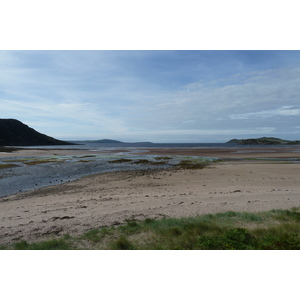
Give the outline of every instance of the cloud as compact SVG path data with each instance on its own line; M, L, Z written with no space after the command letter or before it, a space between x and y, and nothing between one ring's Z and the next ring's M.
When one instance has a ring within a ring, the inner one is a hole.
M225 80L216 80L205 84L202 82L195 82L184 86L178 91L163 95L159 95L154 99L150 99L150 103L143 101L135 104L135 108L144 121L145 126L158 127L164 124L176 127L180 123L190 120L195 120L193 126L214 126L213 123L221 123L234 124L230 121L239 120L244 120L256 117L265 117L270 118L278 116L299 116L299 110L296 106L299 102L297 94L300 94L300 69L295 70L284 70L250 73L239 81L232 85L232 77ZM295 80L294 76L296 72L299 79ZM240 127L244 123L239 123ZM189 88L189 92L185 91Z
M296 108L300 106L299 105L297 106L283 106L277 109L271 110L262 111L250 113L231 115L230 114L230 118L234 120L252 119L256 119L261 118L261 119L278 117L296 116L300 116L300 108Z
M150 136L154 140L185 140L187 136L192 140L207 139L224 139L233 135L249 135L261 132L288 132L297 125L300 114L299 98L300 90L300 69L297 64L287 65L277 63L272 68L271 57L266 67L262 63L265 58L254 64L254 58L250 59L251 53L243 53L241 60L238 52L209 52L201 53L195 52L99 51L24 51L8 52L0 53L1 72L0 77L0 117L8 117L19 118L31 126L38 126L37 130L62 138L80 138L123 137L121 139Z
M9 112L13 107L14 111L14 118L17 118L32 127L39 126L34 129L39 130L46 134L61 137L65 136L74 137L77 135L85 136L92 136L96 137L97 133L105 132L110 134L121 133L125 131L126 127L119 118L112 118L108 116L92 103L84 102L67 101L57 102L43 102L39 103L33 102L26 102L0 99L0 110L3 117L10 118Z

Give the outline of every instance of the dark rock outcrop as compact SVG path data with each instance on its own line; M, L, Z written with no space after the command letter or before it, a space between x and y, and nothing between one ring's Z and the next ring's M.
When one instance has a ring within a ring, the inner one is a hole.
M0 146L33 146L56 145L72 145L72 143L67 142L55 139L49 136L40 133L19 121L15 119L0 119Z

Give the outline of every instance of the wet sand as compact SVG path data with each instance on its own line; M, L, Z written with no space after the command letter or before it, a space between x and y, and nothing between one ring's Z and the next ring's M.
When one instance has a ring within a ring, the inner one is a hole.
M0 198L0 244L4 244L24 240L32 241L47 239L65 234L78 235L89 229L103 226L123 224L126 219L137 219L169 217L183 217L201 214L230 211L246 211L253 212L274 209L286 209L300 205L300 164L294 163L267 161L233 161L215 163L205 169L197 170L151 170L129 171L99 174L84 177L75 181ZM256 148L254 153L234 153L234 151L248 151L244 149L214 149L149 149L149 154L168 155L193 155L235 158L251 158L267 156L278 157L300 158L300 153L294 148L284 150L273 148L275 152L266 153Z
M234 148L174 148L170 149L166 148L162 149L158 148L148 148L145 154L160 155L175 155L198 156L210 157L225 158L272 158L300 158L300 147L289 147L285 148L279 147L267 147L269 148L261 147L251 147L243 148L238 147Z

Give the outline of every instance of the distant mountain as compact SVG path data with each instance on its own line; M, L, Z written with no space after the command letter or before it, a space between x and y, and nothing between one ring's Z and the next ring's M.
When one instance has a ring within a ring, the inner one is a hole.
M89 141L87 142L94 143L120 143L122 144L123 142L115 140L107 139L104 139L100 140L95 140Z
M107 139L103 139L101 140L94 140L78 141L78 142L95 143L112 144L122 144L126 145L130 144L134 145L137 144L141 145L139 144L146 144L144 145L150 144L154 144L150 142L123 142L116 140Z
M74 144L67 142L55 139L49 136L40 133L19 121L15 119L0 119L0 146L34 146L57 145L74 145Z
M284 140L282 139L271 137L260 137L262 138L246 139L233 139L227 142L228 143L233 143L241 145L285 145L300 144L300 141L297 140L295 141Z

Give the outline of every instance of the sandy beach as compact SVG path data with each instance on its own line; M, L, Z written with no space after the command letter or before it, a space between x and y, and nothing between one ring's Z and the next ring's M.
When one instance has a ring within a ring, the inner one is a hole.
M242 160L245 158L300 158L299 148L275 148L223 149L148 149L147 154L156 155L189 155L228 158L240 158L240 160L232 160L214 163L204 169L196 170L140 170L104 173L87 176L70 182L20 193L0 198L0 244L12 243L22 240L32 241L41 240L66 234L78 235L89 229L104 226L123 224L127 219L141 220L147 218L182 217L229 211L249 211L253 212L274 209L286 209L300 205L300 163L277 161ZM75 155L91 153L84 150L22 150L17 152L7 153L0 153L1 157L35 156L55 154L60 155L66 154Z

